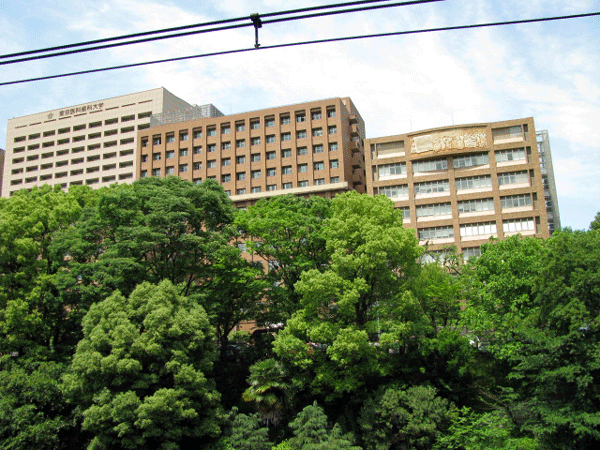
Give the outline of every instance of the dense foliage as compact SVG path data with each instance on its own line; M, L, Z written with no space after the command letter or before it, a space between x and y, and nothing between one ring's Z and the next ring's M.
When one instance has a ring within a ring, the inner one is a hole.
M385 196L372 197L350 192L331 199L283 196L261 201L243 211L236 211L220 186L211 181L197 185L174 178L148 179L96 191L78 186L66 192L44 186L0 200L0 449L186 449L369 450L592 449L600 442L600 214L586 231L559 230L546 240L516 236L483 245L481 257L463 262L460 254L445 258L447 263L426 263L413 230L403 228L401 214ZM233 332L239 322L253 322L263 329L251 335Z

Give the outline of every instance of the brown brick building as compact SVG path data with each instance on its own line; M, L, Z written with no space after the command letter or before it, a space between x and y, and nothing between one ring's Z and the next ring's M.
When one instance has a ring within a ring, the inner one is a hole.
M334 98L232 115L178 122L169 120L138 133L138 153L136 177L175 175L197 183L207 179L214 179L221 183L237 207L244 207L264 197L288 193L303 195L317 194L331 197L340 192L351 190L366 192L365 164L363 145L365 130L363 119L349 98Z

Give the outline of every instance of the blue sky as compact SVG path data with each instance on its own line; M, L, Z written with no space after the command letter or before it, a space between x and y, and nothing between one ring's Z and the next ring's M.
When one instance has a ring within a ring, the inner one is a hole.
M486 122L533 116L538 129L548 129L551 142L562 225L578 229L587 228L600 206L600 18L596 17L574 20L382 38L245 53L0 87L0 147L5 147L6 119L162 86L193 104L213 103L226 114L330 97L351 96L366 122L368 137L391 135L451 124ZM43 0L24 2L0 0L0 46L2 54L150 30L334 2L321 0L208 1L174 0L149 1L129 0L63 0L59 3ZM562 3L555 0L448 0L441 2L265 26L259 31L262 45L332 37L564 15L600 11L599 1L577 0ZM150 43L1 67L0 82L4 81L200 53L251 47L255 41L252 27L230 31Z

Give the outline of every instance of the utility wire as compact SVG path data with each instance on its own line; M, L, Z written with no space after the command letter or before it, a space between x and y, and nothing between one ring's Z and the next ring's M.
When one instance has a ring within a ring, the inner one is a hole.
M591 12L582 14L559 16L540 18L487 23L444 27L382 33L313 40L282 44L223 51L158 60L101 68L48 76L5 82L1 82L0 86L4 86L29 82L53 79L85 74L95 73L113 70L144 66L169 62L174 62L199 58L249 52L251 51L294 47L304 45L337 42L383 37L406 35L433 32L458 30L521 24L553 21L596 16L600 16L600 12Z
M133 34L66 45L3 55L0 55L0 59L13 58L21 56L26 57L0 61L0 65L5 65L85 52L160 40L206 33L255 26L251 20L251 16L242 17L165 29ZM346 7L376 3L387 2L391 0L362 0L358 1L303 8L292 10L268 13L259 15L262 24L275 23L334 15L355 12L444 1L446 0L413 0L380 5L351 8ZM149 36L188 29L212 26L221 25L216 27L197 30L174 33L163 36L157 36L106 44L110 42L144 36ZM299 15L268 20L262 20L262 18L269 17L285 16L334 8L348 8L332 11ZM235 23L235 22L248 21L245 23ZM93 44L103 44L99 45L87 46ZM38 56L25 56L34 54Z

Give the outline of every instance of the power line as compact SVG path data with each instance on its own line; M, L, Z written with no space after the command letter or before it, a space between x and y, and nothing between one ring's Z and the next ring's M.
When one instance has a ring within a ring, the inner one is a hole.
M0 59L16 58L4 61L0 61L0 65L6 65L86 52L161 40L227 30L256 26L252 20L252 16L242 17L165 29L127 35L47 48L4 55L0 55ZM291 16L268 20L261 20L262 24L276 23L341 14L395 7L437 2L446 0L413 0L379 5L350 8L347 7L376 3L388 2L391 0L361 0L352 2L317 6L263 14L256 16L262 18L267 17L288 16L296 14L336 8L347 8L331 11ZM195 28L206 27L215 25L222 25L216 27L175 33L171 32ZM107 43L142 36L153 36L123 42ZM173 33L163 36L154 36L157 34L162 34L167 32ZM247 22L234 24L234 22L248 21ZM93 44L103 44L99 45L87 46ZM34 54L38 56L25 56Z
M60 78L78 75L94 73L164 63L181 61L199 58L209 57L248 52L258 50L276 49L300 46L305 45L337 42L354 40L406 35L433 32L458 30L500 26L553 21L596 16L600 16L600 12L593 12L581 14L550 17L478 24L464 25L404 31L342 37L304 41L266 46L230 50L158 60L101 68L48 76L5 82L1 82L0 86L4 86L29 82Z

